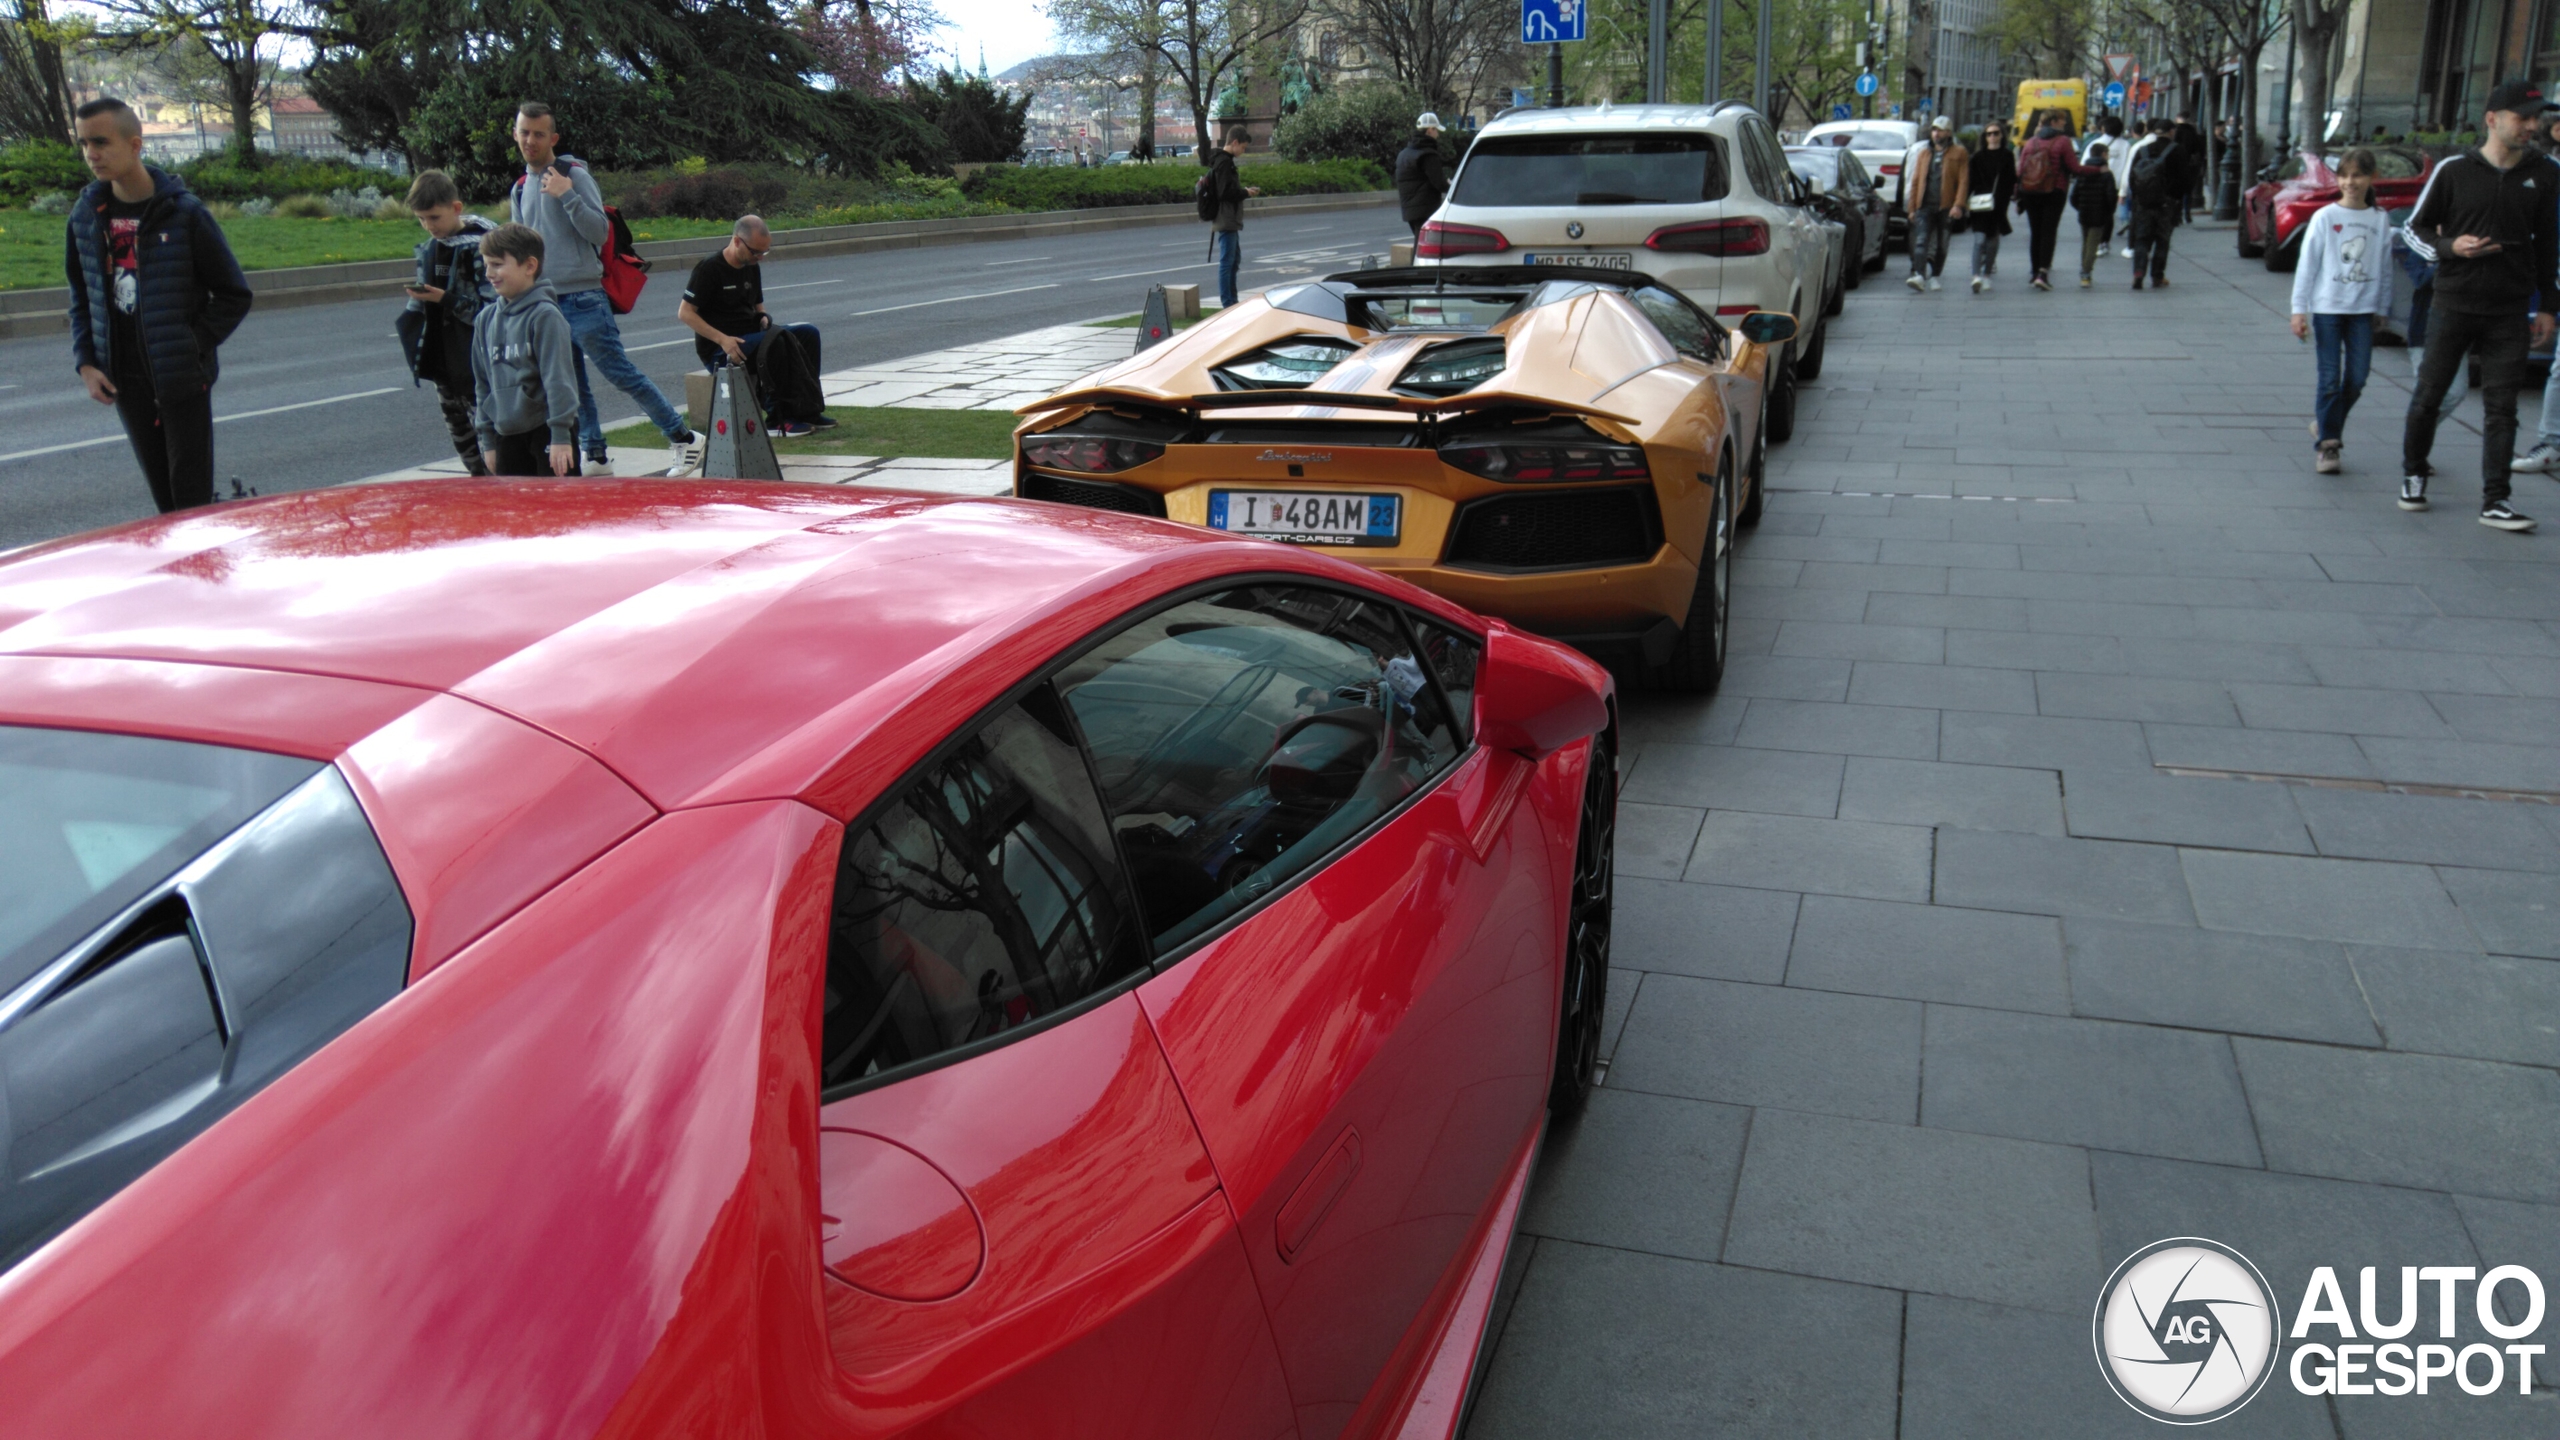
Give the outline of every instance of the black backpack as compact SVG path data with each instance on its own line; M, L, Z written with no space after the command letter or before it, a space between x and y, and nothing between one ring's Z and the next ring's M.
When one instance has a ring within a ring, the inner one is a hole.
M2148 207L2167 202L2175 198L2177 169L2171 164L2177 148L2175 142L2163 139L2160 143L2146 146L2133 157L2129 175L2130 196L2135 205Z
M1195 204L1199 220L1206 223L1214 223L1219 217L1221 205L1214 183L1217 171L1213 168L1195 182Z
M752 358L757 391L769 415L776 420L812 421L824 413L823 388L807 351L797 335L779 326L765 335Z

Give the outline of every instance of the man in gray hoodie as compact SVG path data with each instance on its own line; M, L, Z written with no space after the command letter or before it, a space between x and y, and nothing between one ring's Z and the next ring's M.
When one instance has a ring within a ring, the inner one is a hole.
M580 405L577 362L571 330L543 273L545 242L539 233L521 224L507 224L489 233L480 244L482 263L499 303L482 308L475 320L471 359L475 398L474 421L482 456L491 474L502 476L578 476L576 444Z
M579 431L590 465L600 469L608 459L599 410L585 370L590 361L612 385L637 402L671 444L670 475L685 475L698 468L703 448L700 438L624 350L616 319L602 287L602 248L613 234L600 191L584 162L559 153L558 121L548 105L529 101L520 105L513 137L527 169L511 190L511 218L541 233L549 255L546 278L578 344Z

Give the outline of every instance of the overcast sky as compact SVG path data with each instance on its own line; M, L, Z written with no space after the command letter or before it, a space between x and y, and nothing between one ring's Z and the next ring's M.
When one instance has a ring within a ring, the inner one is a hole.
M1000 73L1011 66L1055 51L1058 47L1052 25L1035 0L938 0L939 8L951 24L938 38L966 70L975 71L982 42L989 73Z

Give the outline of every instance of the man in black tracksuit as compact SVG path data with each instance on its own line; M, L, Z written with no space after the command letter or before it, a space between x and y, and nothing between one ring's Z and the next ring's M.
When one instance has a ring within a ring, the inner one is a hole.
M2466 355L2478 353L2484 401L2482 524L2514 533L2530 532L2536 523L2508 504L2517 405L2530 346L2550 344L2555 328L2553 305L2560 302L2560 166L2526 149L2526 136L2552 106L2538 85L2509 81L2489 93L2481 150L2445 159L2433 171L2406 228L2413 252L2437 265L2423 364L2405 421L2402 509L2423 510L2440 405Z
M1436 112L1425 112L1417 118L1415 135L1396 156L1393 175L1403 218L1418 238L1420 228L1441 205L1449 187L1439 143L1442 128Z

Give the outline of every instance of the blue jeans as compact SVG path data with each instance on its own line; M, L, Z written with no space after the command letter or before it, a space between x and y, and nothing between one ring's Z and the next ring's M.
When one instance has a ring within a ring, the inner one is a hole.
M813 325L802 323L774 327L738 336L741 347L751 363L763 340L778 330L787 330L799 339L805 349L812 371L822 373L820 331ZM725 352L715 351L709 363L714 368L728 364ZM768 399L765 406L768 422L776 418Z
M1240 264L1240 231L1219 231L1213 233L1214 251L1218 272L1218 288L1222 307L1233 307L1237 302L1237 281Z
M1942 274L1948 241L1949 214L1940 208L1910 212L1908 233L1913 275L1932 277Z
M2315 415L2319 441L2340 440L2347 416L2361 394L2368 377L2375 321L2371 314L2315 314L2311 317L2318 381Z
M690 436L690 427L626 353L607 296L599 287L557 296L558 305L569 322L579 358L579 431L584 455L601 455L607 449L596 400L586 370L590 360L605 379L638 403L671 444Z

